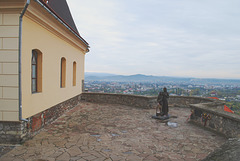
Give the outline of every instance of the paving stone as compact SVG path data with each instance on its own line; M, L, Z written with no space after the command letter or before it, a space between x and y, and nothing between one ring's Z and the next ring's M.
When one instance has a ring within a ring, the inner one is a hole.
M20 147L19 148L15 148L12 152L13 152L13 155L17 156L24 155L27 151L27 149Z
M33 161L54 161L57 160L55 158L51 158L47 157L48 158L37 159ZM31 161L33 160L28 159L30 160L24 160L27 161Z
M198 160L202 159L224 143L227 139L200 128L186 122L186 118L189 116L190 110L186 108L180 108L176 107L170 108L170 113L178 118L170 118L169 121L178 123L178 128L170 128L165 124L168 123L150 118L155 113L155 109L140 109L128 106L107 104L97 104L84 102L67 112L53 123L47 126L37 135L33 139L26 141L23 145L16 147L11 151L1 157L0 160L13 160L17 159L32 160L44 159L69 160L75 161L76 160L110 160L164 160Z
M17 158L12 161L24 161L24 159L18 158Z
M64 148L66 143L67 143L67 140L63 140L55 142L54 141L54 145L57 147Z
M16 147L12 145L2 145L4 146L0 146L0 159L1 157L2 156L7 153L9 152L14 148Z
M190 158L186 158L185 161L196 161L198 159L194 158L196 159Z
M10 155L7 156L5 155L1 157L0 160L5 161L13 161L14 160L14 156L8 156Z
M196 154L203 153L203 151L201 149L195 148L191 150L192 152Z
M191 151L192 149L192 148L188 146L184 146L184 150L187 151Z
M65 161L70 160L70 155L66 152L62 154L56 158L56 160L61 161Z
M92 156L92 154L88 153L82 153L77 156L84 158L85 157Z
M99 153L95 151L94 151L90 153L92 154L90 155L96 156L94 157L99 157L100 158L104 156Z
M76 146L74 146L68 149L67 148L67 152L71 155L69 156L73 157L81 154L83 152Z
M103 161L114 161L112 159L108 158Z
M102 157L98 158L97 158L91 161L104 161L108 158Z
M82 159L78 159L77 161L85 161L87 160L80 158Z
M51 155L50 156L50 157L55 158L56 158L63 154L63 152L61 151L56 151Z
M94 160L98 157L96 157L92 155L88 155L90 156L86 156L82 157L83 159L88 160Z
M113 154L109 156L111 157L110 158L115 161L118 161L122 159L124 157L121 157Z
M186 152L188 153L184 153L184 157L185 159L189 159L196 158L196 154L191 152Z
M140 158L139 156L129 156L125 159L131 161L140 161L144 158Z
M150 155L148 157L144 158L144 161L158 161L158 158L154 157L156 156Z

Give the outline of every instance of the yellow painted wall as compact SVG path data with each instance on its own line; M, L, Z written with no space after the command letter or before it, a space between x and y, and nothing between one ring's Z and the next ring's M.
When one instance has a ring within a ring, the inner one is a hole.
M19 14L15 13L5 13L0 11L0 121L18 121L18 115L19 110L18 105L18 40L19 34L18 36L19 28Z
M84 78L84 63L85 55L80 49L75 47L71 44L67 42L62 38L55 35L52 31L48 30L24 16L23 20L22 43L22 106L22 112L23 118L27 118L49 108L73 97L77 95L81 94L82 90L82 83L81 83ZM37 49L41 51L43 60L42 63L42 92L32 94L31 89L31 58L33 49ZM66 88L60 88L60 66L62 57L66 57ZM76 86L73 86L73 62L75 61L77 65L77 75Z

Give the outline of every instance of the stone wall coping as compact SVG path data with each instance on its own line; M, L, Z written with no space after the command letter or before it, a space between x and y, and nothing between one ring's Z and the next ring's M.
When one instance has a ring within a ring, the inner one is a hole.
M88 95L86 94L93 95L104 95L117 96L115 97L120 96L124 96L135 97L144 98L153 99L157 99L157 96L147 96L139 95L125 94L109 93L105 93L89 92L85 92L81 94ZM197 97L193 96L170 96L170 98L176 98L193 99L204 100L208 102L213 102L216 101L210 98Z
M180 98L189 99L193 99L204 100L208 102L213 102L216 100L209 98L200 97L194 96L170 96L170 98Z
M208 107L213 107L217 105L221 105L224 106L224 103L220 102L214 102L212 103L206 103L194 104L190 104L190 108L194 109L198 109L203 110L207 112L215 114L220 116L225 117L229 119L234 120L240 122L240 116L236 114L234 114L227 112L222 109L216 108L210 108Z
M216 114L220 116L226 117L226 118L240 122L240 116L226 112L223 110L224 106L225 103L223 101L217 100L211 98L207 98L192 96L170 96L170 100L172 99L176 99L195 100L200 100L201 103L193 104L189 104L188 106L193 109L201 109L210 113ZM157 99L157 96L146 96L138 95L124 94L106 93L87 92L84 92L83 95L91 95L98 96L96 95L102 96L119 97L126 97L139 98L147 100L152 100Z
M124 96L135 97L151 99L155 98L155 96L146 96L138 95L124 94L109 93L104 93L90 92L85 92L81 94L88 95L86 94L93 95L103 95L116 96L114 97L120 96Z

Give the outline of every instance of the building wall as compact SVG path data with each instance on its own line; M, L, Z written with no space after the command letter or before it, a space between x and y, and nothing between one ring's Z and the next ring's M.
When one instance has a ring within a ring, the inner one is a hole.
M18 111L19 113L18 106L18 54L19 20L19 14L9 13L10 12L6 13L0 11L0 121L18 121Z
M68 42L62 37L56 34L54 34L55 32L49 29L47 29L33 21L28 17L24 17L23 20L22 43L22 112L23 118L27 118L58 104L76 96L82 93L82 81L84 78L84 62L85 56L84 52L77 48L72 44ZM39 49L42 53L42 92L32 94L31 89L31 58L33 49ZM60 88L60 71L61 59L63 56L66 60L66 88ZM73 62L75 61L77 66L76 73L76 86L73 86Z

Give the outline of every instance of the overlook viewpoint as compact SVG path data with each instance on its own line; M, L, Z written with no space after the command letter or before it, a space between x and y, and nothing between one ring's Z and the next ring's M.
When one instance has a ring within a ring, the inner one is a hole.
M185 161L202 160L219 148L228 140L226 136L212 130L207 129L203 126L195 124L192 120L191 109L185 106L171 104L169 109L170 119L164 121L151 118L156 113L155 108L150 108L145 106L144 102L148 102L148 104L156 99L139 96L122 95L90 93L84 93L82 97L82 102L73 108L66 112L60 117L52 123L47 125L35 136L21 145L16 147L6 154L1 156L0 160L77 160L115 160L130 160L134 161L141 160L168 160ZM137 103L131 105L129 102L139 102L144 108L138 107ZM180 98L170 98L170 103L175 102ZM188 98L181 98L181 101L193 101ZM172 126L168 123L176 123L178 126ZM235 153L228 156L227 161L232 156L234 157ZM200 98L190 98L196 101ZM124 105L124 101L128 105ZM224 159L223 153L221 157ZM156 103L152 102L153 106Z
M158 1L144 1L136 3L132 1L108 1L104 2L55 0L0 0L0 160L7 161L78 161L91 160L104 161L129 160L135 161L142 160L211 160L238 161L240 157L240 116L224 111L225 102L208 98L208 94L216 96L216 91L211 91L207 88L203 97L199 97L201 91L190 87L192 91L174 88L176 95L169 96L170 118L167 112L167 99L164 99L162 111L167 118L165 121L156 119L156 94L145 95L143 90L150 88L143 88L135 93L132 89L121 91L125 94L110 94L102 90L98 93L90 92L84 87L86 82L85 71L102 71L118 73L134 73L138 72L167 75L211 77L238 78L239 59L238 48L239 40L236 36L238 14L232 20L232 14L238 13L237 3L198 2L198 3ZM234 97L226 99L240 101L240 93L235 86L239 81L231 80L234 86L230 86L229 90L235 89ZM197 10L205 16L209 21L199 21L203 16L186 12L188 8L193 11ZM131 81L142 80L143 75L129 76ZM186 28L185 24L203 28L199 31ZM196 79L180 79L179 82L185 81L196 82ZM116 76L114 80L126 80L125 78ZM82 37L85 33L89 36L87 41ZM211 25L215 20L219 20L215 27ZM232 28L227 28L226 24L234 24ZM156 77L146 76L155 82ZM230 9L218 12L227 6ZM176 18L175 23L166 24ZM90 50L90 45L92 52L97 54L87 54ZM227 23L223 18L233 21ZM174 79L165 77L169 82ZM210 15L215 12L217 17ZM154 88L158 95L159 89ZM70 9L75 13L73 17ZM114 14L115 10L121 14ZM85 68L85 64L92 68ZM183 11L175 9L180 7ZM134 13L136 8L139 12ZM145 19L134 19L140 17Z
M213 133L194 126L185 121L190 113L189 109L170 108L170 114L178 117L169 119L178 123L178 127L168 127L165 122L157 120L151 118L155 111L154 109L148 110L138 109L128 106L105 104L83 103L66 113L52 124L48 126L31 140L27 141L21 146L16 148L1 158L3 160L26 159L61 160L107 160L162 160L201 160L216 148L220 146L226 139Z

